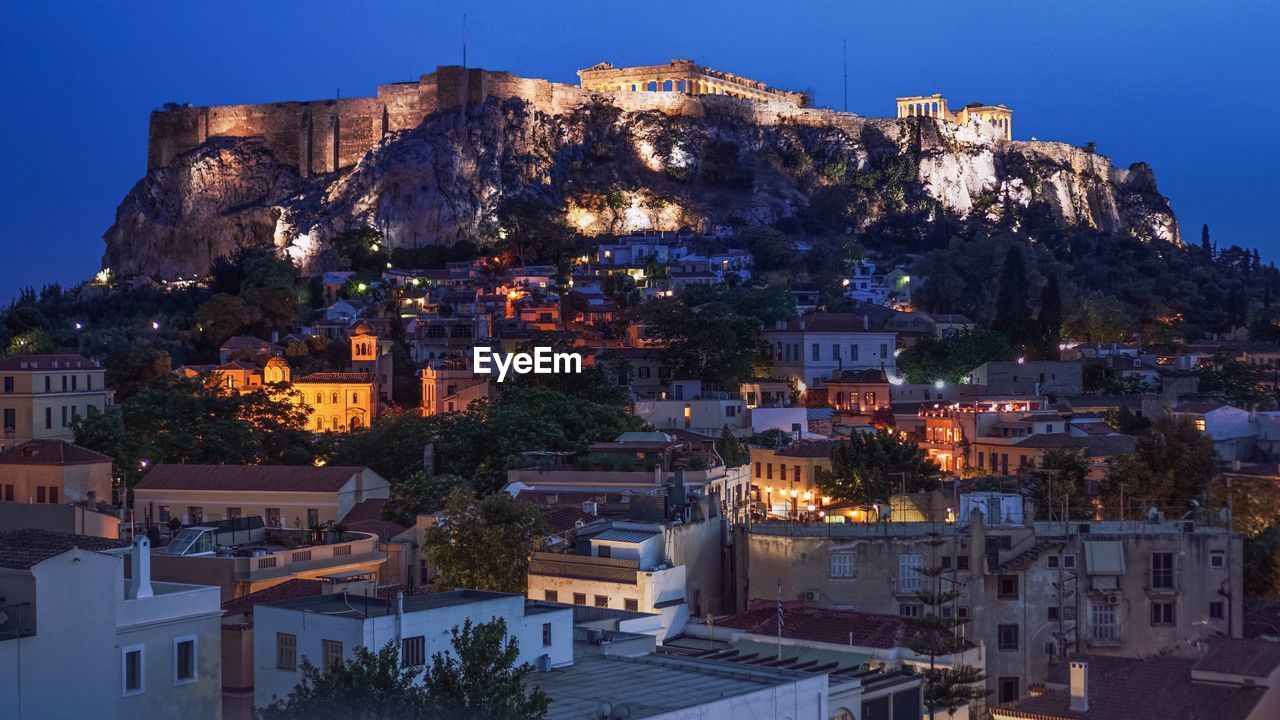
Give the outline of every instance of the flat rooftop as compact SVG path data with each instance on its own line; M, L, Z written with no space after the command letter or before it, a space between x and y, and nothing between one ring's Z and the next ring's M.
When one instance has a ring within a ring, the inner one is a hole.
M634 658L587 655L576 657L572 666L530 676L528 682L541 688L551 699L547 720L577 720L597 716L602 703L609 703L615 710L625 708L632 720L660 715L795 682L806 677L803 673L693 659L650 655Z
M348 615L355 618L380 617L396 614L396 598L380 598L372 595L341 593L332 593L263 604L268 607L336 615ZM405 614L486 601L514 598L524 599L523 595L464 589L445 592L406 596L403 600Z

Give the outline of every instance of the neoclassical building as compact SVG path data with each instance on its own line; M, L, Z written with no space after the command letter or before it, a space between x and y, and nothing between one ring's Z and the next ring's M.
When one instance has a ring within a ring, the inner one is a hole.
M1006 140L1011 140L1012 110L1002 104L986 105L979 103L971 103L954 112L949 109L947 101L939 92L928 96L914 96L897 98L897 118L921 116L941 118L957 124L966 125L974 119L991 124L1002 132Z
M578 71L581 88L594 92L675 92L693 95L723 95L760 102L784 102L800 107L810 107L811 99L807 93L789 91L771 87L759 81L706 67L686 59L676 59L666 64L618 68L606 62Z

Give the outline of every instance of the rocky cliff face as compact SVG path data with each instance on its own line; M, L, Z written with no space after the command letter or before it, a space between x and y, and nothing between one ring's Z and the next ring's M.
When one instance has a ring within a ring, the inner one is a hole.
M1115 169L1107 158L1059 143L1004 141L979 124L963 127L930 118L870 119L818 110L770 116L715 97L676 115L594 103L563 114L538 113L522 100L497 100L428 118L420 127L390 136L351 169L305 180L255 139L217 138L147 174L124 199L106 236L105 266L120 274L170 278L203 274L212 259L241 245L277 245L310 270L324 266L326 240L351 229L374 228L393 246L415 247L468 239L484 244L498 234L494 209L503 197L523 197L563 208L568 222L585 234L773 223L799 223L808 232L856 232L873 224L946 215L1033 233L1046 216L1058 224L1178 243L1177 221L1145 164Z

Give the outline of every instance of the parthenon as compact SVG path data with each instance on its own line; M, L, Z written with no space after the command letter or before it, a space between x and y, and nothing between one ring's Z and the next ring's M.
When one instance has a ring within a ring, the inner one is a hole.
M777 89L755 80L705 67L686 59L676 59L667 64L618 68L606 62L578 71L581 88L593 92L675 92L693 95L725 95L760 102L784 102L800 107L810 107L811 97L806 93Z
M989 123L1002 132L1006 140L1011 140L1012 110L1004 105L985 105L978 103L970 103L956 112L949 111L947 101L939 92L928 96L916 96L897 98L897 118L920 116L939 118L963 125L968 124L972 118Z

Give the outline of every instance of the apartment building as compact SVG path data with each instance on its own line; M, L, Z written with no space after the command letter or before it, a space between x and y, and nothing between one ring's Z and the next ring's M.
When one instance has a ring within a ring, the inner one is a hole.
M500 617L506 624L507 633L519 642L517 664L528 663L543 671L573 664L573 609L567 606L530 601L519 595L471 590L453 591L378 600L338 592L258 605L253 610L254 636L253 656L255 705L260 707L288 695L301 679L300 669L304 658L320 668L352 659L358 646L376 651L391 642L399 648L402 663L410 668L426 665L435 653L452 653L450 630L469 620L479 625Z
M896 332L884 327L884 319L867 314L814 312L801 317L778 323L775 327L764 332L764 337L773 349L773 372L797 384L797 390L821 387L831 378L846 370L869 369L892 370L895 366Z
M943 591L957 590L956 598L937 610L942 616L966 620L961 630L969 640L986 648L986 669L995 704L1025 698L1029 684L1043 681L1048 670L1070 653L1136 656L1180 651L1213 634L1240 637L1242 625L1242 538L1203 519L1162 522L1029 522L1034 512L996 514L972 503L965 505L972 510L951 522L812 524L768 523L741 530L738 588L746 588L738 602L774 599L780 582L783 600L801 600L810 605L921 617L927 610L917 593L932 590L923 568L939 568Z
M152 581L149 574L150 544L146 537L137 538L131 549L121 541L36 530L0 531L0 716L17 720L57 720L151 718L177 717L210 720L221 719L221 656L218 589L204 586ZM133 579L125 579L125 554L129 555Z
M105 371L97 362L78 355L21 355L0 359L0 430L0 449L24 443L34 439L74 440L73 424L76 418L105 410L107 399L105 384Z
M831 454L838 440L806 440L794 442L778 448L750 447L751 475L757 501L763 503L767 513L774 516L796 518L819 510L830 503L830 498L825 498L817 484L817 473L819 469L831 471Z

